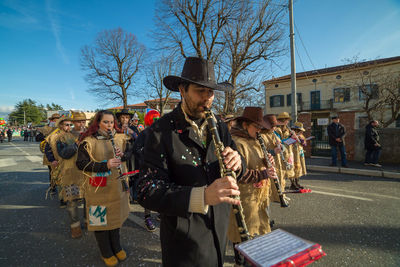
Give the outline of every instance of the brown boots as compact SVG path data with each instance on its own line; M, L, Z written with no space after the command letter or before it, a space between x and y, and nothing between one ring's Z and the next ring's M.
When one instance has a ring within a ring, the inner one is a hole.
M71 237L75 239L76 238L80 238L82 235L82 231L79 223L78 226L71 226Z

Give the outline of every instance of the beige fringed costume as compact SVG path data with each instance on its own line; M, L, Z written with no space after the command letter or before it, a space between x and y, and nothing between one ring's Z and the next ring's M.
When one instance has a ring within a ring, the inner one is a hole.
M263 161L264 156L260 146L257 140L249 137L240 137L235 135L234 130L232 134L238 150L243 157L247 165L247 170L259 171L262 174L258 176L265 178L257 183L249 183L247 184L239 183L240 196L246 224L249 231L250 235L261 235L271 231L269 222L269 218L266 210L269 205L269 200L271 192L271 183L269 179L265 179L267 176L265 168L266 167ZM231 211L228 232L228 239L235 244L241 242L237 225L233 212Z
M84 169L85 179L85 189L86 209L88 221L88 230L93 231L114 230L112 229L120 228L129 215L129 192L124 192L122 189L121 181L116 178L120 175L117 168L113 168L105 173L100 173L92 172L88 169ZM104 139L102 140L92 136L84 138L83 142L86 142L85 148L90 157L91 161L98 162L104 162L114 157L113 149L110 139ZM115 145L123 151L126 144L126 136L123 134L116 134L114 137ZM126 173L126 164L122 162L122 171Z

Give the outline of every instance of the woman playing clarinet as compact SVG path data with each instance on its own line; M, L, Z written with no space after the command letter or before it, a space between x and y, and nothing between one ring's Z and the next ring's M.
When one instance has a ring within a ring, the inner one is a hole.
M243 157L247 167L239 184L240 196L245 220L250 236L266 234L271 231L269 222L269 218L266 209L268 205L271 187L271 183L268 178L277 176L274 168L267 169L267 164L261 147L257 139L257 135L263 128L271 128L266 121L263 120L263 110L258 107L246 107L243 112L242 116L236 118L236 127L232 128L231 133L238 150ZM236 221L232 212L230 216L230 221L228 231L228 239L235 245L242 241L240 237ZM243 264L243 260L235 249L235 262L239 265ZM273 157L269 155L269 160L273 163Z
M88 223L88 230L94 232L101 254L102 259L107 266L113 266L117 265L119 261L125 260L127 256L120 244L120 228L129 215L129 191L124 190L122 182L126 183L120 179L122 173L126 171L126 165L124 161L130 157L128 151L123 152L126 148L127 139L125 134L121 134L114 116L111 112L105 110L97 112L93 121L86 132L81 135L76 164L79 169L82 170L86 178L85 185L86 210Z

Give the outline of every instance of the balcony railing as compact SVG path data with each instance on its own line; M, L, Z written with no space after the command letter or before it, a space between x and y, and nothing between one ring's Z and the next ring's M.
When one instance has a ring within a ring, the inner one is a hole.
M332 110L333 108L333 99L329 99L331 100L320 100L319 102L301 101L303 102L299 103L298 108L299 111L303 111L322 110Z

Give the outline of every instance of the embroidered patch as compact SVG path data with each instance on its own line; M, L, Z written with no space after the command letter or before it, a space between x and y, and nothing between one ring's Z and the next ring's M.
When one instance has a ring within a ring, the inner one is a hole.
M105 206L90 206L89 209L89 225L96 226L106 226L107 224L107 211Z
M65 193L67 197L79 196L78 195L80 194L79 187L77 185L73 184L72 185L66 186L65 187Z

